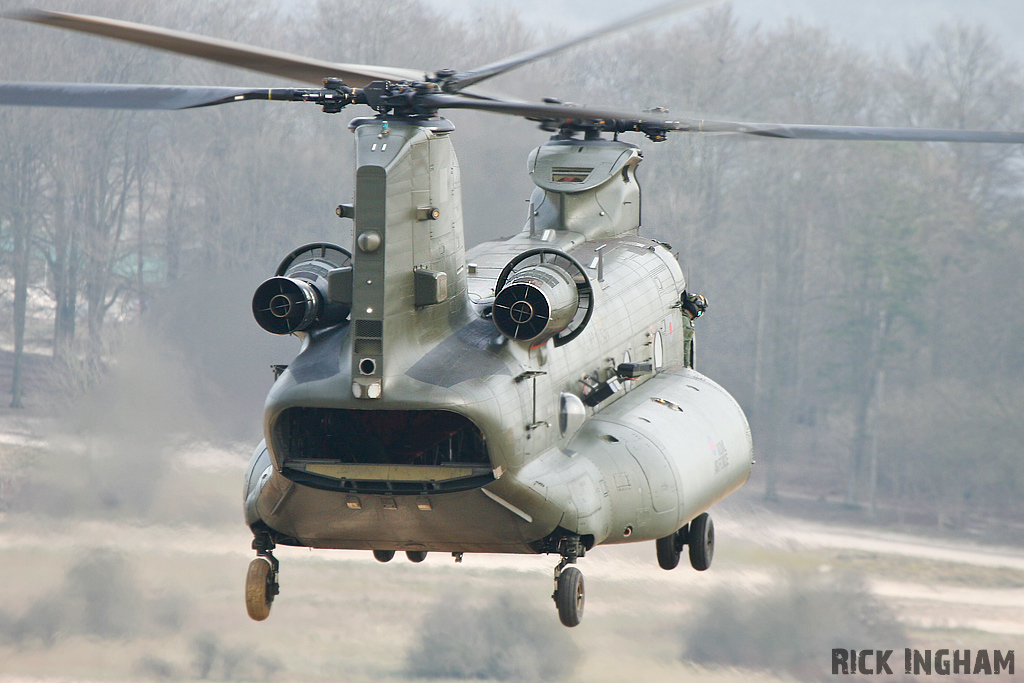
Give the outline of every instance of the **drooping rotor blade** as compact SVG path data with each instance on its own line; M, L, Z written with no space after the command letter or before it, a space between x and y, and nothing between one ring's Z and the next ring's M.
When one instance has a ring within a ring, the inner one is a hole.
M92 16L34 10L23 10L7 14L9 18L112 38L265 73L279 76L301 82L320 84L328 77L340 78L351 87L363 87L373 81L381 80L400 81L424 80L424 71L376 66L336 63L308 58L288 53L141 24Z
M529 50L477 68L460 72L446 79L444 89L448 92L456 92L476 83L496 76L542 58L554 55L582 43L656 19L667 15L685 11L691 11L721 3L724 0L673 0L645 12L544 48Z
M280 88L265 89L191 86L172 86L96 84L40 83L0 83L0 104L5 105L143 110L177 110L195 108L246 100L302 100L301 90Z
M945 129L756 123L692 119L673 119L601 107L579 107L560 104L510 101L475 100L447 94L431 94L423 97L423 101L438 109L472 109L523 117L534 120L551 122L560 125L565 122L588 124L605 131L659 133L679 132L700 133L739 134L775 138L821 140L1003 143L1024 144L1024 132L1010 132Z

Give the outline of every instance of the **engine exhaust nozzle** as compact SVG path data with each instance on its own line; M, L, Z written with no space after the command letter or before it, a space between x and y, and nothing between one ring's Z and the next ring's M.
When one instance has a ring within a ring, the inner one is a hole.
M538 345L565 329L572 321L578 308L579 301L576 284L565 270L554 264L541 263L524 269L514 274L495 297L492 309L493 322L506 337Z
M351 258L347 251L337 246L325 243L312 243L296 249L283 260L273 277L265 281L257 288L252 301L252 311L257 323L265 330L273 334L283 335L324 328L344 322L349 317L350 304L331 300L328 294L330 272L351 267Z
M265 330L273 334L282 335L309 329L316 320L323 308L323 298L313 285L306 281L298 279L278 276L268 279L257 288L252 301L252 310L257 323Z

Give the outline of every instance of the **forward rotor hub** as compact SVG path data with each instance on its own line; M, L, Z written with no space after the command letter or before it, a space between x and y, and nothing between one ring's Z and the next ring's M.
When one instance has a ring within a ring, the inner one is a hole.
M441 87L438 83L430 82L407 82L395 83L388 81L375 81L363 88L362 92L366 104L381 114L387 114L392 113L397 116L432 116L437 114L438 108L425 103L423 95L440 93Z

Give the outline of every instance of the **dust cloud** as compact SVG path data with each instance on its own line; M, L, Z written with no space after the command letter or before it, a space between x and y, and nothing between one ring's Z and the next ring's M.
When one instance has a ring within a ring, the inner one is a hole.
M419 637L406 656L406 668L413 677L429 679L457 679L511 681L545 681L564 680L572 675L580 658L580 650L566 631L549 615L538 610L531 596L505 592L490 597L486 602L475 604L464 597L454 594L445 596L427 610L417 630Z
M839 576L796 573L755 590L732 587L719 589L706 596L682 628L682 659L713 667L745 667L765 669L781 676L790 675L802 681L830 680L821 664L822 655L836 646L851 649L898 648L907 642L906 631L889 609L873 595L860 577L854 574Z
M130 561L119 552L107 549L96 549L83 554L67 568L62 581L43 594L32 598L21 612L0 611L0 640L6 645L51 648L62 640L75 635L86 635L105 640L124 640L144 634L170 635L179 632L185 624L189 599L182 594L148 594L138 580Z

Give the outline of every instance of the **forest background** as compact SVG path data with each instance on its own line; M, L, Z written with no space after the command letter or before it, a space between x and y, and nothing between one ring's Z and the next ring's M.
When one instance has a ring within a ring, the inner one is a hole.
M712 306L698 322L698 368L730 389L747 411L755 437L757 482L766 498L823 499L880 521L1018 536L1024 521L1024 422L1024 323L1019 275L1024 269L1024 166L1019 146L775 141L677 135L663 144L634 140L642 149L643 231L678 250L691 290L705 294ZM351 137L346 118L295 105L246 103L179 114L0 108L0 331L10 368L12 406L57 412L88 402L91 419L138 432L142 443L182 436L250 446L259 438L262 400L272 378L268 364L289 362L296 345L262 333L248 315L250 294L290 249L314 239L349 245L350 229L332 211L352 193ZM757 121L1024 130L1022 66L984 28L967 24L940 25L925 42L866 52L825 31L792 21L764 28L741 23L728 5L589 45L495 81L495 87L530 100L553 95L569 101ZM78 0L48 7L140 21L343 62L438 68L476 66L565 34L561 27L529 24L513 9L450 16L420 0L296 3ZM0 21L1 80L289 86L272 78L16 22ZM530 189L525 155L547 136L528 122L490 115L453 112L462 170L467 239L471 245L521 229Z

